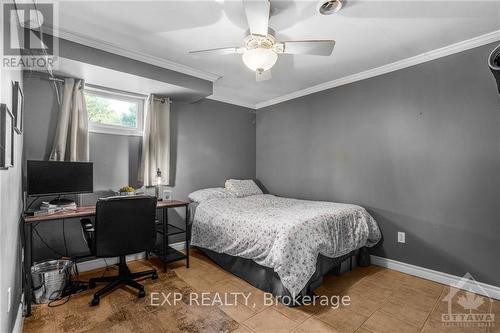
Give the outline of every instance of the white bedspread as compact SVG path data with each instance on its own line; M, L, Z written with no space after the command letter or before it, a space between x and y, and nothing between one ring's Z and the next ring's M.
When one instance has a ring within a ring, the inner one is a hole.
M217 252L250 259L261 265L273 268L280 278L283 284L292 295L297 295L305 286L315 271L318 254L330 257L338 257L364 246L371 247L379 241L381 236L377 223L364 208L355 205L284 198L264 194L238 198L211 199L201 202L197 207L193 222L191 244Z

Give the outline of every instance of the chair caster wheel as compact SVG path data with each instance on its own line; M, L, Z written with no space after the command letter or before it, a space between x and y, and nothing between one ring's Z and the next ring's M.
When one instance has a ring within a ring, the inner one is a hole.
M89 281L88 288L90 289L94 289L96 287L96 283L92 281L93 282Z
M158 275L159 274L155 273L153 274L152 274L151 278L153 279L151 280L155 280L158 279Z
M143 289L139 290L138 295L139 298L141 298L145 297L145 291L146 290Z
M99 304L100 300L100 298L98 297L94 297L91 302L91 306L97 306Z

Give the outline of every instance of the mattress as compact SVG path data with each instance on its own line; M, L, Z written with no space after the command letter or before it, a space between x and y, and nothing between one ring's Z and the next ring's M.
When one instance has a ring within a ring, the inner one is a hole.
M238 198L220 198L203 201L197 205L195 214L192 214L191 245L226 255L248 259L275 272L283 285L292 296L300 294L316 272L319 255L329 258L336 258L345 256L362 247L371 247L379 241L381 236L377 223L364 208L354 205L328 202L300 200L280 197L267 194Z

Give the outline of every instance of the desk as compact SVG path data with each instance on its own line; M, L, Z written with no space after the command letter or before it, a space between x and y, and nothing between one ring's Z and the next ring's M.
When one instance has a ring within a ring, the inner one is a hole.
M164 262L164 271L166 271L167 263L179 260L186 259L186 267L189 268L189 248L188 225L189 218L188 209L189 202L173 200L168 200L164 201L158 201L157 208L162 210L162 222L157 224L157 233L162 234L162 244L156 247L151 252L158 256ZM25 299L26 309L25 316L31 315L32 287L31 273L32 261L32 241L33 225L47 221L62 220L95 216L96 210L96 205L89 206L81 206L74 210L62 211L54 214L38 216L23 216L25 239L25 268L26 282ZM168 223L168 208L185 207L185 230ZM185 255L169 246L168 241L168 236L185 233ZM148 250L145 257L150 255Z

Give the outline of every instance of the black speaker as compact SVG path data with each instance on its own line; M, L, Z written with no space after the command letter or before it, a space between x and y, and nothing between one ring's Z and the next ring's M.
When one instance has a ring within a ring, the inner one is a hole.
M489 66L496 80L497 85L499 93L500 93L500 45L499 45L492 51L489 57Z

